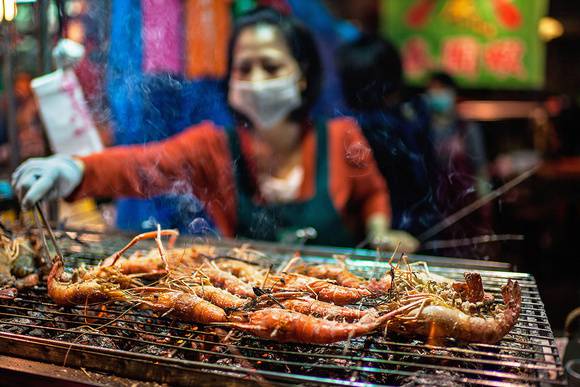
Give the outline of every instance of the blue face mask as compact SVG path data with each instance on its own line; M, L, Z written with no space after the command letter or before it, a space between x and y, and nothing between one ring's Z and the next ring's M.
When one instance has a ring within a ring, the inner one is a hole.
M446 90L438 90L436 91L430 91L428 94L428 99L429 105L433 112L442 114L443 113L447 113L452 111L454 107L455 100L455 96L454 92Z

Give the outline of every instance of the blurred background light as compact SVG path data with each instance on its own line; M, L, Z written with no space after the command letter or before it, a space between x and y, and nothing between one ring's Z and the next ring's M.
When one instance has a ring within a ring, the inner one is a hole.
M0 22L6 20L4 21L11 22L15 17L17 12L16 1L14 0L0 0Z
M563 35L564 31L564 27L560 21L554 18L550 17L542 17L539 22L538 28L538 32L541 39L545 41L550 41L559 37Z

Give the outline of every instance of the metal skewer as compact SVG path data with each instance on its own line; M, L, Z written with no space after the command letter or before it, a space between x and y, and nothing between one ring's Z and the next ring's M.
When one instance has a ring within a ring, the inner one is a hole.
M424 242L443 231L457 222L493 200L499 197L535 174L539 168L539 166L535 166L522 173L498 188L494 190L470 204L452 214L423 233L418 237L419 241Z
M58 258L62 261L64 261L63 255L57 243L56 238L49 224L46 219L42 210L39 203L35 203L35 211L34 215L37 226L40 229L43 243L48 255L50 255L46 239L45 238L44 232L38 220L39 215L44 226L48 231L50 237L56 251Z
M44 263L47 262L46 259L51 260L50 251L45 237L44 230L40 221L38 213L34 209L33 214L33 216L35 223L37 229L40 234L43 247L45 252L45 256L41 257L42 262L40 263Z

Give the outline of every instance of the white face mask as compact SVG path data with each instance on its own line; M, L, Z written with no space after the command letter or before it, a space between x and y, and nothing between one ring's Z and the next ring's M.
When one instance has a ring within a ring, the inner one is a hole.
M301 105L301 95L298 86L298 75L295 73L289 75L269 80L259 81L251 81L231 80L229 86L229 94L228 99L230 104L234 109L247 116L256 127L263 129L270 129L287 117L287 115Z

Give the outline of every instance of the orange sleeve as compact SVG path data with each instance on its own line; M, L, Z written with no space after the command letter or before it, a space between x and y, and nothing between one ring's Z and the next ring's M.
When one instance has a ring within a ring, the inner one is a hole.
M354 208L359 212L359 217L364 221L374 214L384 214L389 220L391 217L390 198L387 185L376 164L371 149L355 121L349 118L342 118L329 121L329 131L331 172L330 193L337 208L346 210Z
M199 196L207 196L217 188L217 177L222 171L227 170L227 159L229 155L225 133L208 122L192 127L179 134L164 141L142 145L112 147L101 152L80 158L85 166L83 181L68 199L73 200L85 197L150 197L158 194L170 192L181 193L192 192Z

